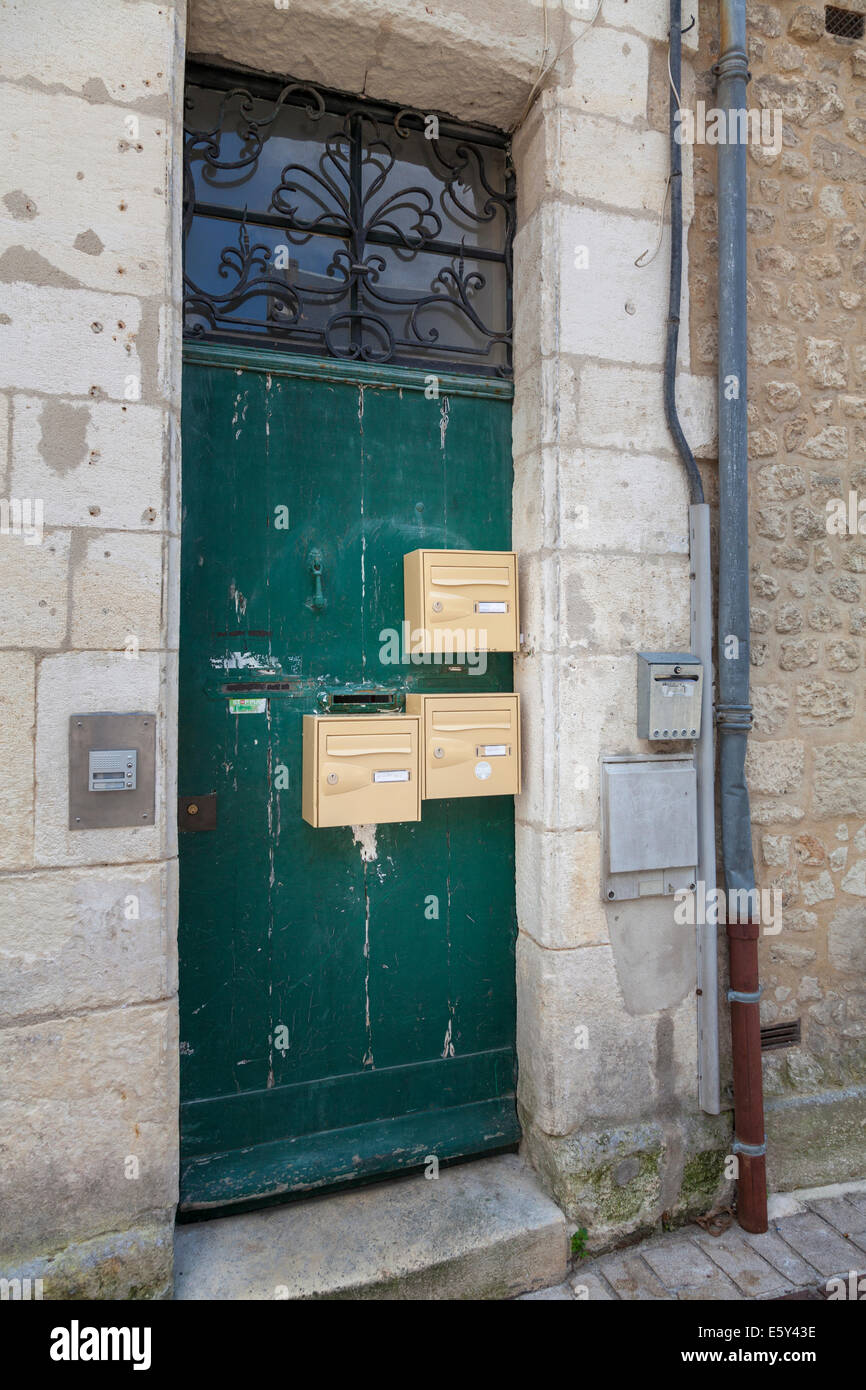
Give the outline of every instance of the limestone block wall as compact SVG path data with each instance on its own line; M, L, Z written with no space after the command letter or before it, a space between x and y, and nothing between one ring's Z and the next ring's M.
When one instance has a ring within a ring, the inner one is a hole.
M520 553L525 642L517 672L525 704L526 790L518 802L519 1016L520 1098L528 1151L571 1219L587 1227L595 1244L713 1204L730 1140L730 1117L706 1118L696 1104L695 929L676 925L670 897L607 905L600 900L599 756L653 750L635 734L636 650L689 648L688 490L664 420L662 388L670 238L642 268L635 263L656 246L667 175L667 4L606 2L594 25L576 17L569 24L563 61L514 141L519 193L516 280L515 546ZM679 396L684 428L701 460L716 454L714 382L691 371L688 335L681 342ZM697 33L686 37L686 92ZM691 164L686 161L686 217L691 216Z
M179 340L179 208L175 194L184 4L169 0L5 1L0 10L0 455L5 503L0 550L6 600L0 627L2 776L0 816L0 1273L43 1278L44 1296L159 1296L169 1285L177 1165L174 772L177 623ZM108 709L153 711L157 716L157 824L118 832L68 830L66 745L69 715Z
M412 106L507 129L516 122L538 69L543 49L542 0L431 0L422 4L410 0L281 0L189 0L188 53L264 72L299 77L330 88Z
M864 664L866 542L861 531L828 532L828 503L866 495L866 215L866 43L835 38L824 31L824 6L750 4L750 108L781 113L782 145L749 148L749 350L751 629L752 685L756 719L748 767L757 873L762 886L782 891L782 932L761 938L762 1023L801 1020L802 1045L765 1054L770 1179L779 1188L853 1178L862 1172L863 1126L866 1121L866 783L866 706ZM698 371L715 370L715 149L696 148L696 220L691 235L692 350ZM713 106L712 65L718 52L713 3L702 5L697 97ZM866 0L845 0L844 9L866 14Z

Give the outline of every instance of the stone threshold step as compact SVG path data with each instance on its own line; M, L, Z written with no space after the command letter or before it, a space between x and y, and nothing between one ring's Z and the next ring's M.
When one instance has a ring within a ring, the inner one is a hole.
M175 1298L180 1300L341 1299L503 1299L562 1282L567 1272L568 1244L565 1218L518 1155L508 1154L442 1169L436 1179L419 1175L246 1214L178 1227L175 1245Z

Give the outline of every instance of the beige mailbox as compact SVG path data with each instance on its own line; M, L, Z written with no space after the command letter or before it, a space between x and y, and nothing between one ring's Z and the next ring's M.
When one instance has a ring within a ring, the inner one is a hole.
M404 577L405 615L411 634L424 633L423 651L516 651L519 645L516 556L514 552L440 550L416 550L404 556Z
M304 715L303 726L303 774L302 817L313 826L322 827L421 820L420 721L416 715L362 714L351 716Z
M519 696L515 694L466 695L462 694L408 694L406 700L407 712L417 714L421 721L422 798L427 799L519 794L521 778Z

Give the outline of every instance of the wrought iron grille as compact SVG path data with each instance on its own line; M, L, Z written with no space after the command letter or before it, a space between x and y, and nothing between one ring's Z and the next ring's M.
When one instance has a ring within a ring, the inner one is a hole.
M511 286L516 191L506 138L493 131L476 130L418 111L340 97L300 82L279 83L192 68L188 74L184 152L184 326L187 337L252 344L372 363L388 363L511 376L512 309Z
M835 36L850 39L862 39L864 35L864 14L833 6L825 6L825 28L826 32Z

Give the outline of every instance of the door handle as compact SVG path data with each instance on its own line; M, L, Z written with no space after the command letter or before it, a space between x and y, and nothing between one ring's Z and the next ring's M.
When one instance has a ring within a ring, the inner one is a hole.
M323 565L323 553L317 548L313 548L308 557L308 567L314 581L314 590L312 596L306 600L306 606L315 611L322 611L326 606L327 602L324 596L322 583Z

